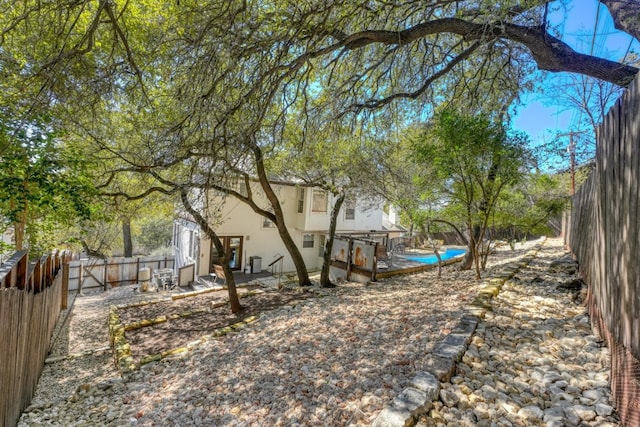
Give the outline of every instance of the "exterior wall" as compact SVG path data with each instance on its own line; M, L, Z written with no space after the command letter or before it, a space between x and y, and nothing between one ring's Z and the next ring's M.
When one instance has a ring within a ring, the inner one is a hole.
M215 230L220 237L233 236L241 236L243 240L242 267L248 265L250 257L257 256L262 257L262 270L269 270L269 264L282 255L284 255L282 267L283 271L295 271L295 267L279 235L277 228L265 224L264 218L256 213L246 204L231 197L211 201L211 205L220 210L219 219L220 224ZM324 233L328 227L328 215L315 214L314 221L308 221L305 213L299 214L297 200L298 188L293 186L285 186L275 185L274 187L278 196L292 237L299 248L308 269L313 270L319 267L318 254L319 232ZM203 269L208 266L210 242L207 238L201 246L201 268L198 274L204 274ZM269 205L258 186L254 186L253 191L259 206L265 206ZM314 248L303 248L303 240L304 234L314 234ZM308 229L300 229L296 226L314 224L320 227L326 222L327 227L312 230ZM305 195L310 197L311 191L306 188ZM303 207L307 208L309 204L306 199Z
M356 204L356 210L354 219L346 219L346 204L344 204L338 217L337 226L337 232L380 230L382 225L383 212L381 208L381 203L377 201L367 201L359 200ZM294 220L295 228L306 231L320 231L325 232L329 229L331 210L337 199L329 194L326 212L322 213L313 211L313 188L306 188L305 193L303 213L297 213L296 209L293 213L296 219ZM297 209L297 192L292 196L296 198L295 208Z
M295 271L295 267L274 225L269 226L262 216L258 215L246 204L232 197L215 196L210 198L210 212L216 212L215 229L220 238L231 237L242 237L241 259L239 267L242 271L249 263L250 257L257 256L262 257L262 270L272 270L268 265L283 255L282 270L286 272ZM301 214L298 212L299 204L300 187L289 185L272 185L280 200L290 234L300 251L308 270L313 271L322 267L321 247L329 227L331 210L335 198L328 197L326 212L313 212L313 188L305 188ZM178 266L196 262L196 274L200 276L210 274L211 242L202 232L198 234L199 244L195 252L192 247L190 256L188 248L192 238L198 230L193 230L194 224L180 220L176 224L180 229L176 232L174 227L174 249ZM338 217L337 232L381 230L383 214L380 203L365 201L356 204L355 218L347 220L344 206ZM255 183L252 189L253 195L258 205L264 207L269 205L259 185ZM305 235L309 246L312 235L313 247L304 247ZM281 267L278 262L274 271Z
M258 256L262 258L262 269L266 270L271 262L280 255L285 255L283 271L290 271L294 269L293 265L276 228L263 226L263 218L257 214L247 205L234 199L227 199L222 209L222 224L216 228L216 233L221 237L242 237L243 249L242 247L241 261L242 269L249 263L249 257ZM209 268L211 241L205 238L202 243L201 258L202 267L199 272L200 275L204 274L203 269Z
M368 231L373 230L380 231L382 226L384 214L382 208L381 203L377 203L370 201L358 201L356 204L355 220L349 220L345 219L345 213L343 208L338 218L337 228L337 232L360 231Z

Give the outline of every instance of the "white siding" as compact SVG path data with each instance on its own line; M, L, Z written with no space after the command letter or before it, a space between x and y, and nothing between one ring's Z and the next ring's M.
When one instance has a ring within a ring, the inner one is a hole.
M211 199L210 207L218 212L217 218L211 221L216 223L215 230L219 236L243 236L243 250L242 259L243 266L248 264L250 257L259 255L262 259L262 269L270 270L269 264L284 254L283 271L295 271L295 267L282 241L276 228L263 227L263 217L254 212L249 206L231 197ZM319 256L320 235L327 233L329 226L331 209L335 199L330 195L326 213L311 212L313 192L311 188L305 188L303 213L298 213L299 186L272 185L280 200L286 224L293 239L299 249L308 269L315 270L321 267L322 260ZM381 230L383 210L381 204L363 203L358 202L354 220L345 220L344 207L338 217L337 232ZM210 254L210 242L206 239L200 246L200 258L198 275L208 274ZM258 205L266 209L269 205L258 184L254 184L253 191ZM305 234L314 234L314 246L310 248L303 248L303 239Z

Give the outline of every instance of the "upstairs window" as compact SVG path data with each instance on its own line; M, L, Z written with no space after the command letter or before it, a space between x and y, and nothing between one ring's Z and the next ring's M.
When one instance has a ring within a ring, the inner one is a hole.
M355 220L356 205L356 201L353 199L348 199L344 201L345 211L345 220Z
M327 191L314 189L312 196L312 212L317 213L327 213Z
M262 227L265 228L275 228L276 226L274 222L269 219L265 217L263 217Z
M261 216L262 226L262 228L276 228L276 226L275 222L265 216ZM272 208L267 210L272 214L274 213Z

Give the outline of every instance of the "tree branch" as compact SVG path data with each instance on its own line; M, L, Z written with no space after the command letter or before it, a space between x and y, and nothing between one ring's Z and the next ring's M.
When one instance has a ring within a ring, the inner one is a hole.
M359 111L364 108L376 108L388 104L397 99L404 98L416 99L427 90L432 83L452 70L455 66L463 61L471 55L476 49L480 47L481 43L475 42L461 53L446 64L446 65L423 82L422 86L415 91L411 92L403 92L395 93L387 97L380 99L373 99L361 104L355 104L349 109ZM348 110L342 113L341 115L347 114Z
M599 1L607 7L613 18L615 28L625 32L640 40L640 9L637 0L601 0Z
M501 22L489 24L479 24L456 18L444 18L421 23L402 31L396 32L384 30L368 30L355 33L343 38L338 44L348 49L358 49L371 44L405 45L434 34L443 33L450 33L459 35L468 40L476 40L480 42L485 42L497 38L501 38L522 44L528 48L540 69L555 72L561 71L574 72L591 76L625 87L631 82L639 70L637 68L602 58L590 56L576 52L568 45L559 39L547 33L544 27L530 27ZM298 58L306 60L331 49L327 47L317 52L305 54Z

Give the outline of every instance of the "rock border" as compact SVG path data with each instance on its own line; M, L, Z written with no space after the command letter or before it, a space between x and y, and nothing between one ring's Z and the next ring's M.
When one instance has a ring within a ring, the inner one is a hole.
M260 316L250 316L236 323L213 330L213 332L185 345L154 354L145 356L136 362L131 354L131 347L125 335L127 331L143 328L173 320L190 317L206 310L194 310L168 316L162 316L152 319L144 319L127 325L123 324L118 313L120 309L137 307L164 302L173 301L216 291L218 289L206 289L197 291L171 295L170 299L157 299L129 304L114 305L109 308L109 316L108 325L111 348L113 352L115 364L122 376L138 370L142 366L150 363L159 361L165 358L188 351L202 343L217 337L223 336L240 329L258 320ZM262 292L258 290L253 290L240 295L239 298L244 298ZM212 309L227 305L229 301L223 301L212 305Z
M546 240L545 236L517 261L506 264L503 268L502 272L485 281L477 296L469 306L465 308L465 312L454 329L439 343L435 347L433 353L429 355L426 363L428 367L426 371L418 371L403 391L389 404L385 406L372 423L371 427L413 427L420 416L433 408L433 402L438 400L440 392L440 382L449 382L455 371L457 364L467 349L478 324L485 316L487 312L492 310L491 301L500 291L506 282L513 278L517 272L529 265L537 255Z

